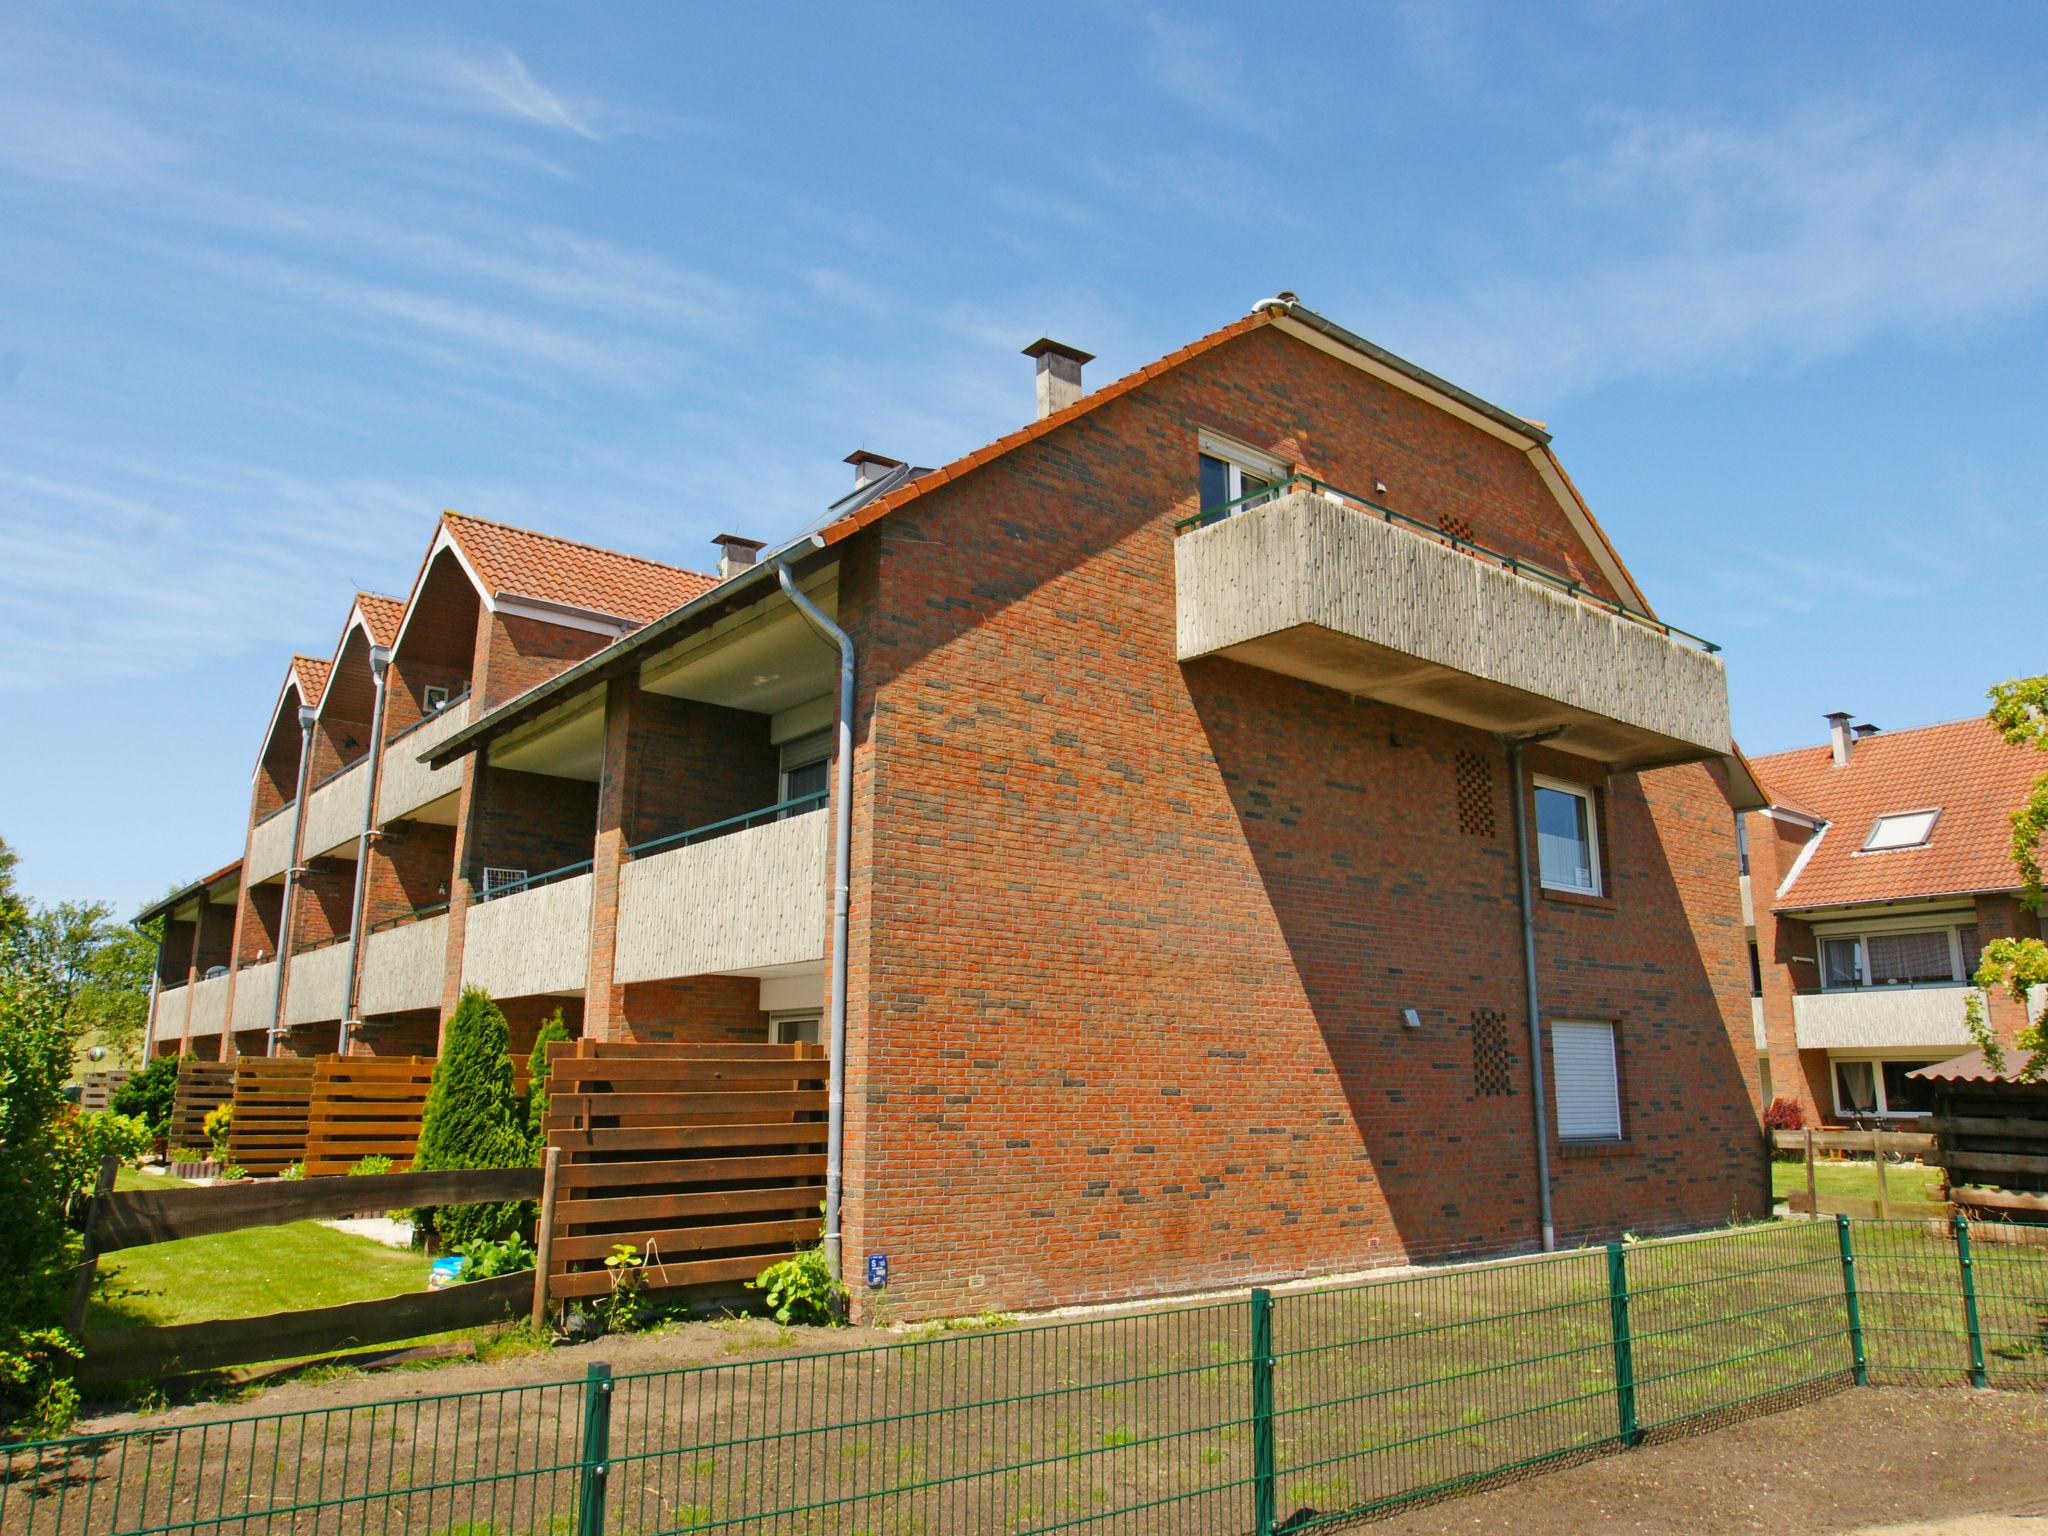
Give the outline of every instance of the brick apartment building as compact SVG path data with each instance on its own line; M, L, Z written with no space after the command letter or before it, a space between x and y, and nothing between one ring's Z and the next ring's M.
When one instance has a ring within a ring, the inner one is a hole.
M1828 715L1829 742L1758 759L1754 767L1773 804L1744 816L1744 901L1751 929L1753 1011L1767 1094L1797 1100L1812 1124L1908 1123L1932 1109L1927 1085L1909 1078L1913 1069L1952 1058L1972 1045L1964 1026L1965 1002L1982 945L1995 937L2042 937L2041 920L2018 903L2009 818L2046 765L2033 749L2008 744L1983 717L1884 733L1840 713ZM2022 1010L2000 991L1985 999L1991 1026L2009 1041L2023 1023Z
M1037 420L936 471L862 451L853 490L810 533L772 548L730 536L715 579L448 516L405 604L362 598L331 664L295 661L263 749L243 862L174 896L154 1039L248 1049L321 1050L392 1051L425 1050L464 982L491 989L525 1035L555 1007L594 1038L842 1040L844 1252L888 1255L897 1315L1070 1302L1537 1245L1548 1191L1559 1240L1710 1224L1761 1206L1764 1181L1737 879L1736 812L1765 803L1732 746L1720 658L1658 619L1552 454L1547 434L1281 297L1141 371L1089 393L1079 351L1036 343ZM391 648L380 729L371 658ZM1531 1074L1532 1013L1550 1060Z

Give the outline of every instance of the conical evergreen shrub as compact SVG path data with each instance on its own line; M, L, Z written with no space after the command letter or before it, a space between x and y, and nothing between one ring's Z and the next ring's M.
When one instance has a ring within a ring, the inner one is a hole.
M422 1171L526 1166L529 1162L524 1104L515 1092L508 1023L486 991L466 988L447 1028L424 1111L414 1168ZM522 1229L530 1218L529 1202L438 1207L430 1215L445 1250L479 1239L496 1240Z
M559 1009L539 1027L529 1060L529 1083L525 1109L527 1132L532 1161L537 1163L543 1160L547 1141L544 1121L549 1107L551 1070L547 1056L549 1045L574 1039Z

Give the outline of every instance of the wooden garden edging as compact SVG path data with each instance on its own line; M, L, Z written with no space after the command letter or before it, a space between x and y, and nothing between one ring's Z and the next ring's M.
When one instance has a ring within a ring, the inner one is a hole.
M78 1379L87 1382L114 1382L153 1378L180 1371L202 1371L391 1341L513 1319L527 1314L540 1277L525 1271L489 1280L359 1302L245 1318L87 1334ZM408 1205L477 1203L540 1198L544 1194L542 1169L523 1168L324 1178L96 1194L85 1232L87 1261L78 1268L79 1289L87 1289L99 1254L181 1238Z
M203 1123L209 1112L232 1100L235 1068L234 1062L184 1060L179 1063L167 1136L171 1149L186 1147L202 1148L209 1145Z
M318 1060L309 1105L304 1172L309 1176L343 1174L365 1156L380 1155L391 1158L395 1172L408 1168L415 1153L435 1062L431 1057L326 1056Z
M827 1062L819 1045L631 1043L578 1040L555 1047L552 1058L547 1139L559 1156L546 1283L553 1300L602 1296L613 1286L602 1260L619 1244L643 1255L642 1282L649 1291L747 1278L820 1235L826 1159Z
M306 1154L309 1104L316 1070L315 1058L243 1056L234 1062L233 1117L230 1125L227 1160L251 1175L275 1175L302 1161Z

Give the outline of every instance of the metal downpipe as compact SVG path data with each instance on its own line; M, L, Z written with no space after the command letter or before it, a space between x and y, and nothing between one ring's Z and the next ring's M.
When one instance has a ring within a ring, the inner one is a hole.
M293 919L300 867L301 847L311 768L311 737L318 713L313 707L302 705L297 713L302 728L301 755L296 785L290 859L285 872L285 884L282 896L277 960L278 968L271 1021L266 1040L266 1056L275 1056L279 1036L293 941ZM232 1036L232 1022L230 1018L226 1032Z
M833 805L834 824L832 974L829 1017L828 1142L823 1239L829 1270L836 1279L842 1274L841 1237L851 834L852 754L852 719L855 701L855 651L852 639L797 587L785 564L778 559L776 573L781 590L818 634L839 651L836 760ZM814 535L812 548L822 544Z
M1532 885L1528 845L1528 824L1525 801L1524 747L1555 737L1560 732L1556 730L1509 740L1507 750L1511 776L1512 819L1516 853L1530 1058L1534 1134L1540 1210L1540 1236L1542 1252L1555 1252L1556 1242L1553 1214L1549 1144L1549 1120L1545 1076Z
M371 752L367 760L363 805L363 827L358 840L358 852L351 907L350 952L346 972L346 988L338 1039L338 1054L347 1055L353 1028L362 1022L356 1017L367 879L367 865L375 832L374 812L383 751L389 665L392 656L388 647L371 645L369 655L375 689L371 727Z

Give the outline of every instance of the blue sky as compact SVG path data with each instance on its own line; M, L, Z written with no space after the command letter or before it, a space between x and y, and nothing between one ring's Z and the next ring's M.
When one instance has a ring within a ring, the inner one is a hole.
M787 534L846 486L857 445L935 464L1016 426L1031 409L1025 343L1045 332L1098 352L1097 383L1157 357L1279 290L1554 430L1558 451L1662 613L1726 645L1739 739L1755 754L1815 741L1833 707L1894 727L1975 713L1991 680L2035 670L2048 394L2048 7L1562 5L717 7L99 5L13 0L0 17L0 815L32 894L140 902L239 853L251 763L288 652L330 650L355 586L403 594L442 506L704 568L715 531Z

